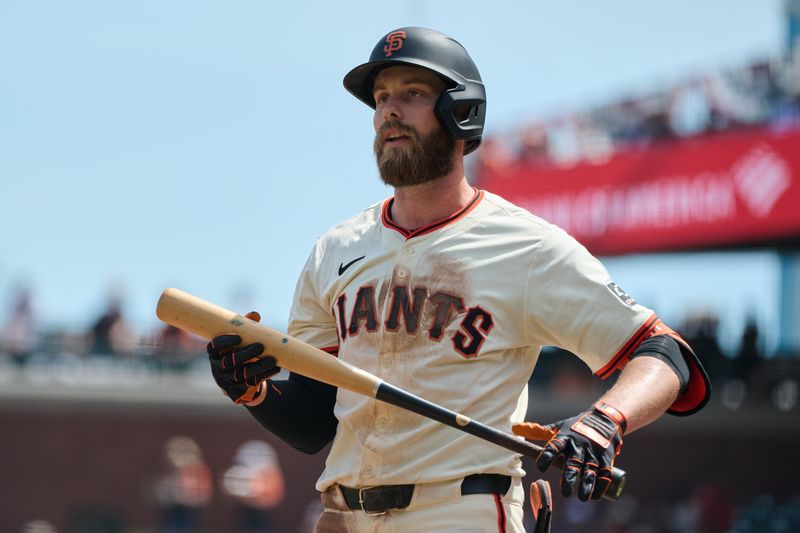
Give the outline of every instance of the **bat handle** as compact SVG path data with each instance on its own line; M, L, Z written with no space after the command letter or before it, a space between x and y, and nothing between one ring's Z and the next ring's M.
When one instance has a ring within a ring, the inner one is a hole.
M422 415L505 448L535 459L539 456L544 448L517 436L509 434L471 419L465 416L423 399L388 383L380 381L375 395L377 399ZM622 469L612 467L612 478L608 488L603 494L603 498L614 501L619 498L625 486L626 474ZM563 470L565 466L563 455L557 455L553 463L558 468Z

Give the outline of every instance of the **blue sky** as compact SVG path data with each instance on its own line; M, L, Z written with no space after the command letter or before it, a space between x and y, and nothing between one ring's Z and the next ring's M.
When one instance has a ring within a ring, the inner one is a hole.
M391 194L379 181L371 155L371 112L342 88L341 77L365 58L386 31L406 25L433 26L464 43L482 72L489 97L487 130L500 133L530 118L589 106L662 86L696 72L740 64L781 51L784 38L781 0L632 1L582 2L494 1L368 3L155 1L41 1L3 3L0 7L0 209L0 304L20 282L32 286L38 311L45 325L85 328L99 311L111 285L123 289L128 315L140 329L155 325L154 306L161 289L174 285L231 308L255 307L274 325L284 327L295 280L315 239L328 227ZM699 294L709 306L739 310L728 321L738 322L752 295L738 293L733 304L724 284L710 284L700 275L674 278L681 288L658 294L646 288L652 274L676 275L681 265L695 265L689 272L748 271L775 286L775 262L767 256L712 256L613 259L608 266L628 293L663 307L662 314L679 319L684 304ZM766 322L774 319L774 302L761 291L757 305Z

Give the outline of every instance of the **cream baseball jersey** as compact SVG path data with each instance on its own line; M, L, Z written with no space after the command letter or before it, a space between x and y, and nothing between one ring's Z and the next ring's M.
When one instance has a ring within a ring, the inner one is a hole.
M507 432L525 417L527 406L527 384L543 345L556 345L577 354L594 373L606 376L658 323L652 311L634 301L614 284L603 265L565 232L491 193L476 190L472 202L449 218L410 232L396 226L391 219L392 198L379 203L328 231L317 242L299 279L290 318L289 333L412 393ZM481 472L524 476L519 455L397 407L340 389L333 410L340 423L317 489L322 491L335 482L352 487L443 481Z

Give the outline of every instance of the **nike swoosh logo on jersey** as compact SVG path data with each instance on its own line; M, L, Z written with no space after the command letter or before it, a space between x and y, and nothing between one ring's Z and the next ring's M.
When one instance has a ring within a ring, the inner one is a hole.
M361 256L361 257L355 259L351 261L345 265L342 263L340 263L338 270L339 277L340 276L351 266L355 263L365 258L365 256Z

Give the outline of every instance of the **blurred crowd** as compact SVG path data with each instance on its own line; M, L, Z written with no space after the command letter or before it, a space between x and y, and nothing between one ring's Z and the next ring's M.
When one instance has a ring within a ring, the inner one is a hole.
M164 443L163 454L163 468L151 485L153 499L161 510L161 531L168 533L191 533L202 530L203 510L211 504L215 490L233 503L235 517L231 522L231 530L243 533L277 533L272 512L282 502L285 491L284 477L275 450L266 442L259 440L247 441L239 446L229 466L219 477L219 486L215 488L213 475L197 442L191 436L173 436Z
M511 166L545 167L552 166L568 167L580 163L603 164L616 152L633 149L645 149L659 142L701 135L710 135L758 126L779 129L800 128L800 41L783 56L756 61L743 67L718 70L699 74L683 80L665 89L616 101L587 110L530 121L506 134L486 137L477 155L473 172L478 178L487 173L496 174Z
M0 330L0 360L5 359L18 366L23 366L32 361L56 358L64 360L74 360L101 359L111 361L135 361L149 367L166 371L187 369L204 355L206 341L172 326L164 324L142 332L133 327L124 312L124 297L117 291L110 291L104 308L85 330L68 330L61 328L47 328L41 324L36 313L31 289L21 286L13 292L6 319Z
M275 518L285 495L284 474L276 452L272 446L261 440L250 440L240 444L225 470L217 473L213 472L205 458L202 448L194 438L186 435L173 435L162 444L160 466L154 472L142 472L139 481L144 497L157 511L157 522L149 530L161 533L195 533L207 530L207 512L210 506L224 503L230 512L228 531L239 533L279 533ZM71 520L67 531L86 533L123 533L129 530L129 526L120 514L100 507L85 509ZM34 518L22 526L22 533L57 533L57 529L44 518Z

